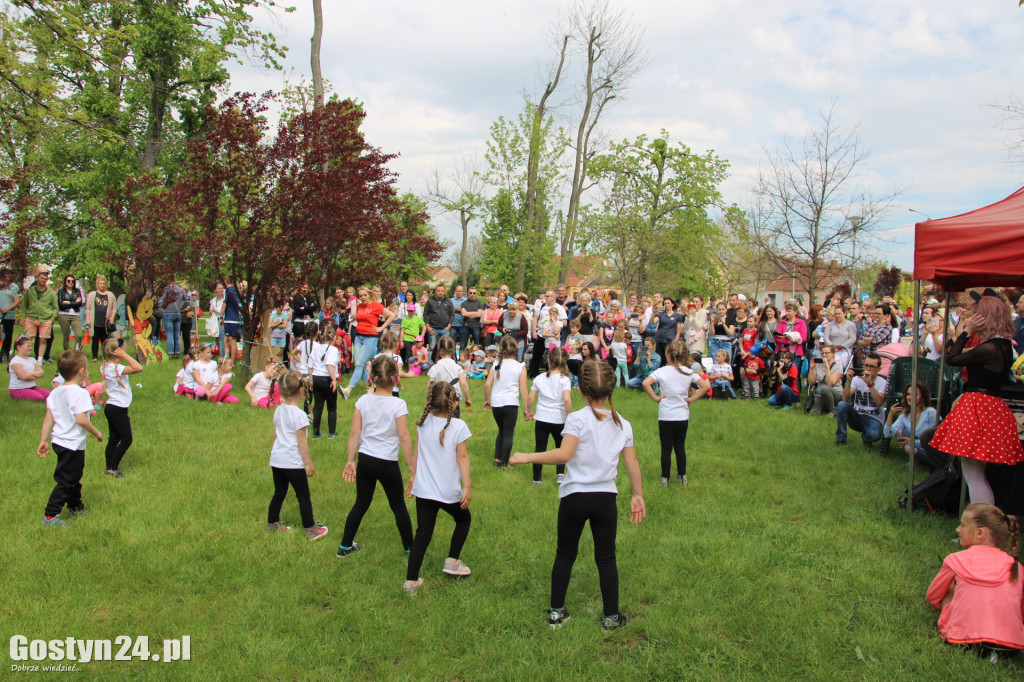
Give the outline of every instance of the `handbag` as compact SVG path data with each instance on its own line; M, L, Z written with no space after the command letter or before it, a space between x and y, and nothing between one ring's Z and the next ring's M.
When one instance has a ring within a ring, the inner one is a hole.
M220 331L220 325L218 317L216 315L212 315L206 319L206 335L215 338L219 337Z

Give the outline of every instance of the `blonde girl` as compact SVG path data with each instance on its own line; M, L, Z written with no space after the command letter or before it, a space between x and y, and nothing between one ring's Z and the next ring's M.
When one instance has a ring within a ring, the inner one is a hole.
M407 422L408 409L404 400L393 395L392 390L398 379L398 367L392 358L382 355L371 361L370 375L374 388L356 401L348 443L348 459L343 472L345 482L356 482L356 499L348 515L337 557L342 559L361 548L354 540L364 515L369 510L378 481L385 492L399 531L403 549L410 550L413 540L412 524L403 496L402 476L398 461L399 448L410 470L414 472L415 464Z
M710 388L709 382L698 375L689 366L689 352L683 339L675 339L666 345L666 365L651 373L643 382L643 389L654 402L658 404L659 434L661 445L661 486L668 486L671 469L671 455L674 448L676 456L678 481L681 486L688 485L685 445L689 416L689 405L704 396ZM660 394L656 394L653 387L657 382Z
M132 428L128 410L133 400L130 376L143 370L142 366L120 346L118 339L108 338L103 344L103 361L99 368L108 398L104 407L104 414L108 422L109 432L105 453L106 465L106 474L115 478L122 478L123 474L119 470L119 465L133 441Z
M398 379L393 386L393 395L398 397L401 386L400 382L401 378L413 378L417 375L404 371L403 366L403 362L399 353L399 336L394 332L389 330L382 334L380 343L381 349L366 365L366 371L368 379L368 383L372 383L372 377L370 370L372 360L382 356L390 357L396 364L398 368Z
M340 360L340 353L333 343L335 332L333 325L326 319L319 329L317 340L313 343L307 363L312 389L314 406L312 415L313 439L321 438L320 426L324 407L326 403L328 414L329 439L336 437L337 417L337 372Z
M40 362L32 356L32 337L21 336L15 341L14 348L15 353L11 358L8 365L9 379L9 394L12 399L45 402L51 391L38 385L37 381L44 376L44 371Z
M549 435L554 439L555 448L561 447L563 426L567 415L572 412L571 381L567 365L569 356L562 348L556 348L549 351L547 372L537 376L534 380L526 402L526 419L535 421L535 451L540 452L546 451ZM542 485L542 464L537 463L533 465L533 485ZM564 478L565 465L556 465L556 481L560 486Z
M175 394L186 396L191 399L195 399L198 384L193 373L193 365L198 359L199 350L194 345L183 354L182 369L176 374Z
M212 360L212 351L213 343L207 343L200 349L197 360L190 364L191 372L196 386L194 390L196 398L201 399L205 397L214 402L218 402L222 394L226 395L230 390L230 384L218 388L219 370L217 363Z
M626 386L628 382L628 349L626 332L620 328L614 332L612 344L610 344L609 363L613 367L616 380L616 386Z
M520 405L520 395L524 406L527 400L527 380L525 366L517 360L518 348L514 338L510 336L503 336L500 341L499 356L494 366L494 371L488 372L484 387L485 397L484 409L491 409L498 430L495 442L494 463L495 467L507 467L512 450L516 423Z
M274 360L270 360L263 371L255 374L245 386L245 390L250 399L250 407L270 408L274 407L281 402L280 388L278 378L283 370L283 366Z
M437 381L428 385L427 398L423 413L417 423L417 445L415 459L411 468L409 489L416 500L417 530L410 552L404 589L411 597L424 582L419 575L425 553L432 539L438 512L442 509L451 516L455 523L447 556L442 571L452 576L468 576L472 572L460 559L461 552L467 538L472 518L469 508L471 497L470 466L467 443L472 434L464 421L453 415L459 403L454 386L448 383Z
M211 402L228 403L238 403L238 397L230 395L231 385L229 382L233 375L232 371L235 364L234 358L230 357L223 357L218 360L217 380L212 392L217 395L217 398L211 398Z
M588 405L566 417L561 447L547 452L517 453L511 458L511 463L567 464L567 473L559 490L559 499L556 555L551 575L551 593L548 623L552 629L560 628L570 617L565 607L566 595L584 526L590 523L604 609L603 628L613 629L623 626L628 620L619 610L619 589L615 547L618 515L616 481L620 456L626 465L631 487L630 520L636 525L646 517L640 470L633 444L632 426L617 414L612 403L615 382L614 373L608 363L586 362L581 369L579 387Z
M470 392L468 383L466 379L466 370L454 360L456 351L455 340L448 336L442 336L437 341L436 351L438 359L430 368L428 374L430 383L437 382L447 383L453 386L460 401L464 401L467 408L471 407ZM457 402L453 417L460 417L460 408Z
M273 418L275 438L271 453L269 464L272 470L274 485L274 493L268 508L268 531L291 531L290 527L280 522L280 511L290 485L294 491L299 507L302 524L306 531L306 538L311 541L319 540L328 534L328 527L316 522L313 513L308 480L315 472L306 437L310 418L298 405L303 399L305 381L301 374L290 370L281 379L279 383L283 402L275 409Z

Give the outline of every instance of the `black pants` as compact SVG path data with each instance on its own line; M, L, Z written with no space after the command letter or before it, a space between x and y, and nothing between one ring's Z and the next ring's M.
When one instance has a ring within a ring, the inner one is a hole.
M56 444L52 444L52 448L57 457L57 463L55 468L54 477L56 484L51 494L45 509L44 515L49 517L58 516L66 504L70 510L79 510L83 508L81 479L84 471L85 450L72 450Z
M661 445L661 477L666 478L670 477L672 449L676 450L677 475L686 475L686 460L685 443L688 425L688 420L678 421L665 421L659 420L659 433Z
M320 435L321 418L325 401L327 405L329 434L336 435L337 417L337 393L331 390L331 382L330 377L314 376L312 386L314 404L312 418L314 435Z
M560 447L562 443L562 431L565 424L557 424L540 421L535 421L535 452L543 452L547 451L548 436L552 436L556 448ZM533 481L540 481L542 478L542 464L533 464ZM565 464L556 465L556 474L564 474L565 470Z
M108 402L104 407L104 414L108 423L109 431L105 453L107 471L117 471L122 458L133 442L133 437L130 418L128 412L128 408L113 405Z
M43 356L44 360L50 360L50 354L54 336L54 330L51 328L51 334L49 338L45 340L44 348L42 356ZM33 353L36 358L40 357L40 339L37 332L37 334L34 338Z
M345 547L351 547L363 517L371 505L378 480L385 493L396 522L404 549L410 549L413 543L413 533L411 519L405 504L402 477L398 462L382 459L359 453L356 470L356 500L346 520L341 545Z
M403 341L399 354L402 360L404 371L409 371L409 359L412 353L412 346L415 341Z
M535 378L540 373L540 369L546 349L546 339L542 337L540 338L532 339L533 347L533 354L530 361L528 372L529 378Z
M108 327L95 324L92 330L92 343L91 347L93 360L98 360L98 352L103 343L108 337Z
M439 510L444 510L455 520L455 526L451 539L448 557L458 560L468 535L471 523L471 514L469 509L462 509L459 503L448 503L422 498L416 498L417 528L415 538L412 544L407 569L407 580L414 581L418 579L425 553L432 539Z
M595 562L597 566L605 616L613 616L619 612L618 597L619 588L615 546L617 523L616 493L573 493L561 499L558 514L556 558L552 569L551 588L551 608L564 608L566 595L584 526L589 520L593 539Z
M308 481L305 469L290 469L271 467L272 471L275 490L268 509L268 524L278 523L280 519L280 511L290 483L298 502L302 524L304 528L308 529L315 525Z
M184 314L181 315L180 328L182 342L179 346L186 354L190 349L192 344L191 339L193 324L193 318L188 317Z
M502 465L508 465L513 446L515 428L518 416L519 407L514 405L499 407L492 407L491 410L498 429L495 442L494 459Z
M4 337L2 345L0 348L0 361L7 362L9 358L12 345L14 339L13 334L15 323L15 319L3 319L2 322L3 333Z

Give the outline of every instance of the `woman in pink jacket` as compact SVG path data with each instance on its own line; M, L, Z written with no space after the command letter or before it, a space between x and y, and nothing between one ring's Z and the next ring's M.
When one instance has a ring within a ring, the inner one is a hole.
M1017 517L1005 514L998 508L990 504L972 503L965 508L957 531L961 545L968 549L947 556L940 571L929 587L926 598L931 605L940 610L938 629L943 639L952 644L979 644L989 648L1024 650L1024 578L1020 574L1017 556L1020 528ZM1008 552L1000 549L1009 540Z

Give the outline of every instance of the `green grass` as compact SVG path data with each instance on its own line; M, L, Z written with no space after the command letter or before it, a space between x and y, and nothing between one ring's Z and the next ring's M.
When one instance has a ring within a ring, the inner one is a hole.
M131 410L136 442L125 458L122 481L103 476L102 446L89 438L83 496L92 513L65 529L41 528L42 509L52 486L53 454L41 461L34 453L42 417L41 406L0 398L0 473L6 489L0 501L0 638L91 638L149 635L154 653L160 639L191 636L192 660L186 663L96 662L78 666L86 678L109 676L149 679L626 679L1021 679L1021 662L993 665L940 641L924 592L946 554L953 551L955 520L901 512L894 505L907 480L902 462L863 448L855 438L843 450L832 446L834 422L748 403L703 401L693 408L688 441L690 487L660 488L656 406L637 392L618 391L615 406L634 424L649 518L637 528L627 523L628 495L621 495L618 546L622 609L633 618L627 628L608 634L600 629L601 603L589 534L585 534L568 594L569 625L554 633L545 624L557 507L553 468L545 469L546 486L532 487L529 467L492 468L494 421L482 408L482 382L473 383L475 406L464 414L472 430L473 524L463 556L474 575L458 581L440 574L452 524L443 514L423 568L424 586L413 600L402 592L406 560L387 503L379 492L357 536L364 551L340 561L333 557L355 489L342 481L346 441L321 439L311 444L317 475L310 481L316 517L332 529L324 541L309 544L301 533L267 534L263 529L272 486L267 464L273 435L269 413L246 406L191 402L171 395L175 364L146 367ZM425 379L404 381L403 394L414 417L421 412ZM518 424L516 449L533 450L532 424ZM339 401L339 432L347 436L353 402ZM282 519L300 526L294 497L288 496ZM629 491L624 466L619 491ZM102 415L93 421L106 434Z

